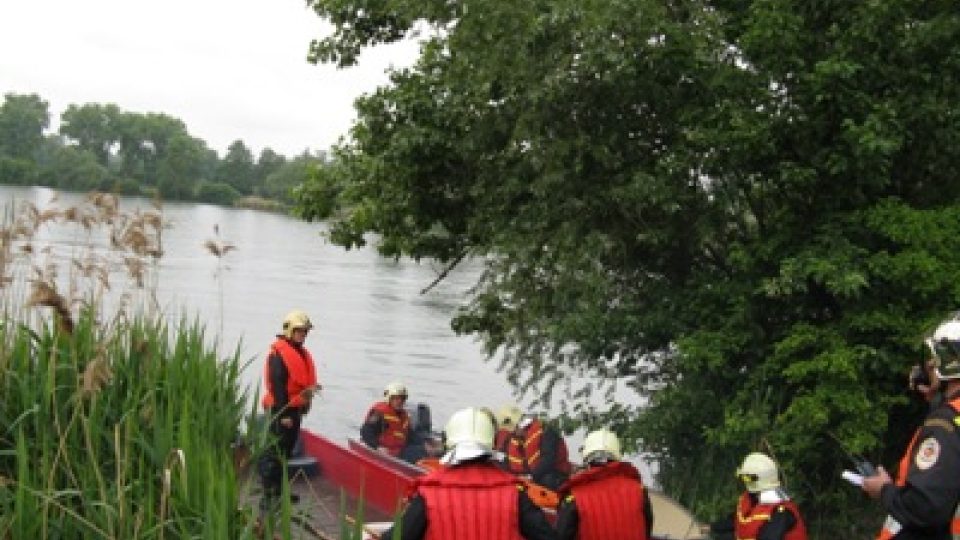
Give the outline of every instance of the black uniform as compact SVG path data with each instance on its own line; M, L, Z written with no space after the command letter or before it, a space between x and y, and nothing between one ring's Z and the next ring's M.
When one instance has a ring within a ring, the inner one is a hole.
M298 437L302 418L307 410L297 407L289 407L289 398L287 390L288 370L279 353L275 353L268 357L268 374L275 401L268 413L270 417L269 431L276 439L275 444L268 447L258 462L258 469L266 497L274 497L280 494L283 475L281 456L286 459L291 456ZM283 426L279 421L284 418L289 418L292 422L290 427ZM304 346L291 341L289 342L295 349L300 349Z
M956 411L950 406L949 401L960 397L960 392L955 392L930 412L917 434L910 452L909 467L904 485L887 484L881 489L880 500L890 519L896 520L902 528L893 538L897 540L951 540L950 524L960 499L960 422Z

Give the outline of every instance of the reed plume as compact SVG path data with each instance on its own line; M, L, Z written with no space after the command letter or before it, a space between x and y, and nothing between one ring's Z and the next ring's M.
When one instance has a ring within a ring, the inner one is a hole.
M54 283L40 280L33 280L31 293L26 303L26 307L48 307L52 308L58 317L58 323L62 331L67 334L73 334L74 324L68 303L57 291Z

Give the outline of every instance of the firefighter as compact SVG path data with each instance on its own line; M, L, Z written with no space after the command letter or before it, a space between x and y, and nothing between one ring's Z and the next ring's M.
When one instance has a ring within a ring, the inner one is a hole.
M555 538L555 532L541 509L532 502L514 477L500 469L491 459L495 428L488 415L477 408L468 408L456 412L450 417L445 430L448 452L440 459L441 467L415 480L407 504L399 523L401 540L446 540L454 538L481 538L485 540L547 540ZM393 529L381 533L380 538L393 538Z
M388 384L383 391L384 399L373 404L367 414L361 429L361 437L368 446L378 449L395 457L400 457L411 437L411 421L409 415L404 406L408 397L407 387L401 382L395 381Z
M601 429L588 434L584 441L582 452L586 469L574 475L560 489L561 502L558 510L557 525L558 539L563 540L649 540L654 522L648 493L644 487L639 472L632 464L621 461L621 447L617 436L609 430Z
M512 432L505 436L500 449L505 455L504 466L507 471L526 478L551 490L556 490L568 478L571 471L566 444L560 434L551 426L546 425L533 415L526 414L516 417L517 410L505 416L501 426L506 427L513 426Z
M290 457L298 437L302 418L309 411L314 395L321 387L318 383L314 361L311 355L304 345L307 335L313 326L306 312L295 310L287 314L283 321L281 334L277 335L266 358L264 373L265 392L261 403L270 416L269 429L276 443L268 447L258 462L258 468L264 491L262 502L265 507L276 501L280 494L284 468L283 462ZM291 501L297 502L298 497L291 494Z
M796 505L781 487L777 466L771 458L763 453L754 452L747 455L737 471L737 475L745 487L745 492L740 497L735 515L729 519L711 524L711 532L719 537L732 531L736 540L806 540L807 536L805 524Z
M942 390L943 400L932 407L923 424L917 429L900 462L895 483L883 467L878 467L878 474L864 478L862 488L871 498L878 499L888 515L876 540L951 540L960 537L960 518L957 513L960 496L960 422L960 320L947 320L937 328L932 337L934 375L930 379L937 382L931 385L931 390ZM923 392L928 399L934 399L935 392Z

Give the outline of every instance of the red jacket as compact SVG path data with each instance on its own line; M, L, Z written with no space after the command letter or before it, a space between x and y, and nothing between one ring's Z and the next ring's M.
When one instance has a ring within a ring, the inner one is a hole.
M615 461L602 466L592 467L573 476L560 489L561 498L572 493L579 520L577 539L582 540L647 540L647 525L643 506L645 501L644 488L639 472L630 463Z
M784 540L807 540L806 528L795 503L789 500L773 503L764 503L754 505L749 494L744 492L739 501L735 526L735 536L737 540L753 540L757 538L762 528L771 519L771 515L782 507L791 512L797 521L794 527L785 535Z
M402 409L398 411L385 402L381 401L374 404L368 413L368 417L375 412L379 413L385 422L384 430L380 434L378 442L379 446L387 449L392 456L399 456L407 443L410 427L410 419L406 410Z
M530 474L537 469L541 462L541 450L542 438L545 428L539 420L534 419L524 431L522 435L511 435L505 443L506 462L507 470L515 474ZM553 469L569 474L571 470L566 445L560 437Z
M489 540L523 540L519 530L518 485L513 476L501 470L489 461L437 469L416 480L412 489L414 494L419 494L425 502L427 525L424 540L449 540L455 538L465 538Z
M307 405L300 392L316 385L317 381L314 362L309 352L304 348L295 348L290 342L283 338L278 338L272 345L265 364L265 378L266 389L261 403L266 410L272 408L276 402L269 371L270 357L276 355L280 356L288 372L287 383L288 406L301 408Z

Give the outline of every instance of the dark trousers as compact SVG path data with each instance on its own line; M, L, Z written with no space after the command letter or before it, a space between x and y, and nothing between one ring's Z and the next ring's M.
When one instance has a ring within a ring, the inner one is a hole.
M258 468L264 492L268 496L274 496L280 493L286 460L290 458L299 435L302 416L300 410L288 410L289 417L294 421L291 427L285 427L280 424L280 420L272 411L270 426L271 441L258 462Z

